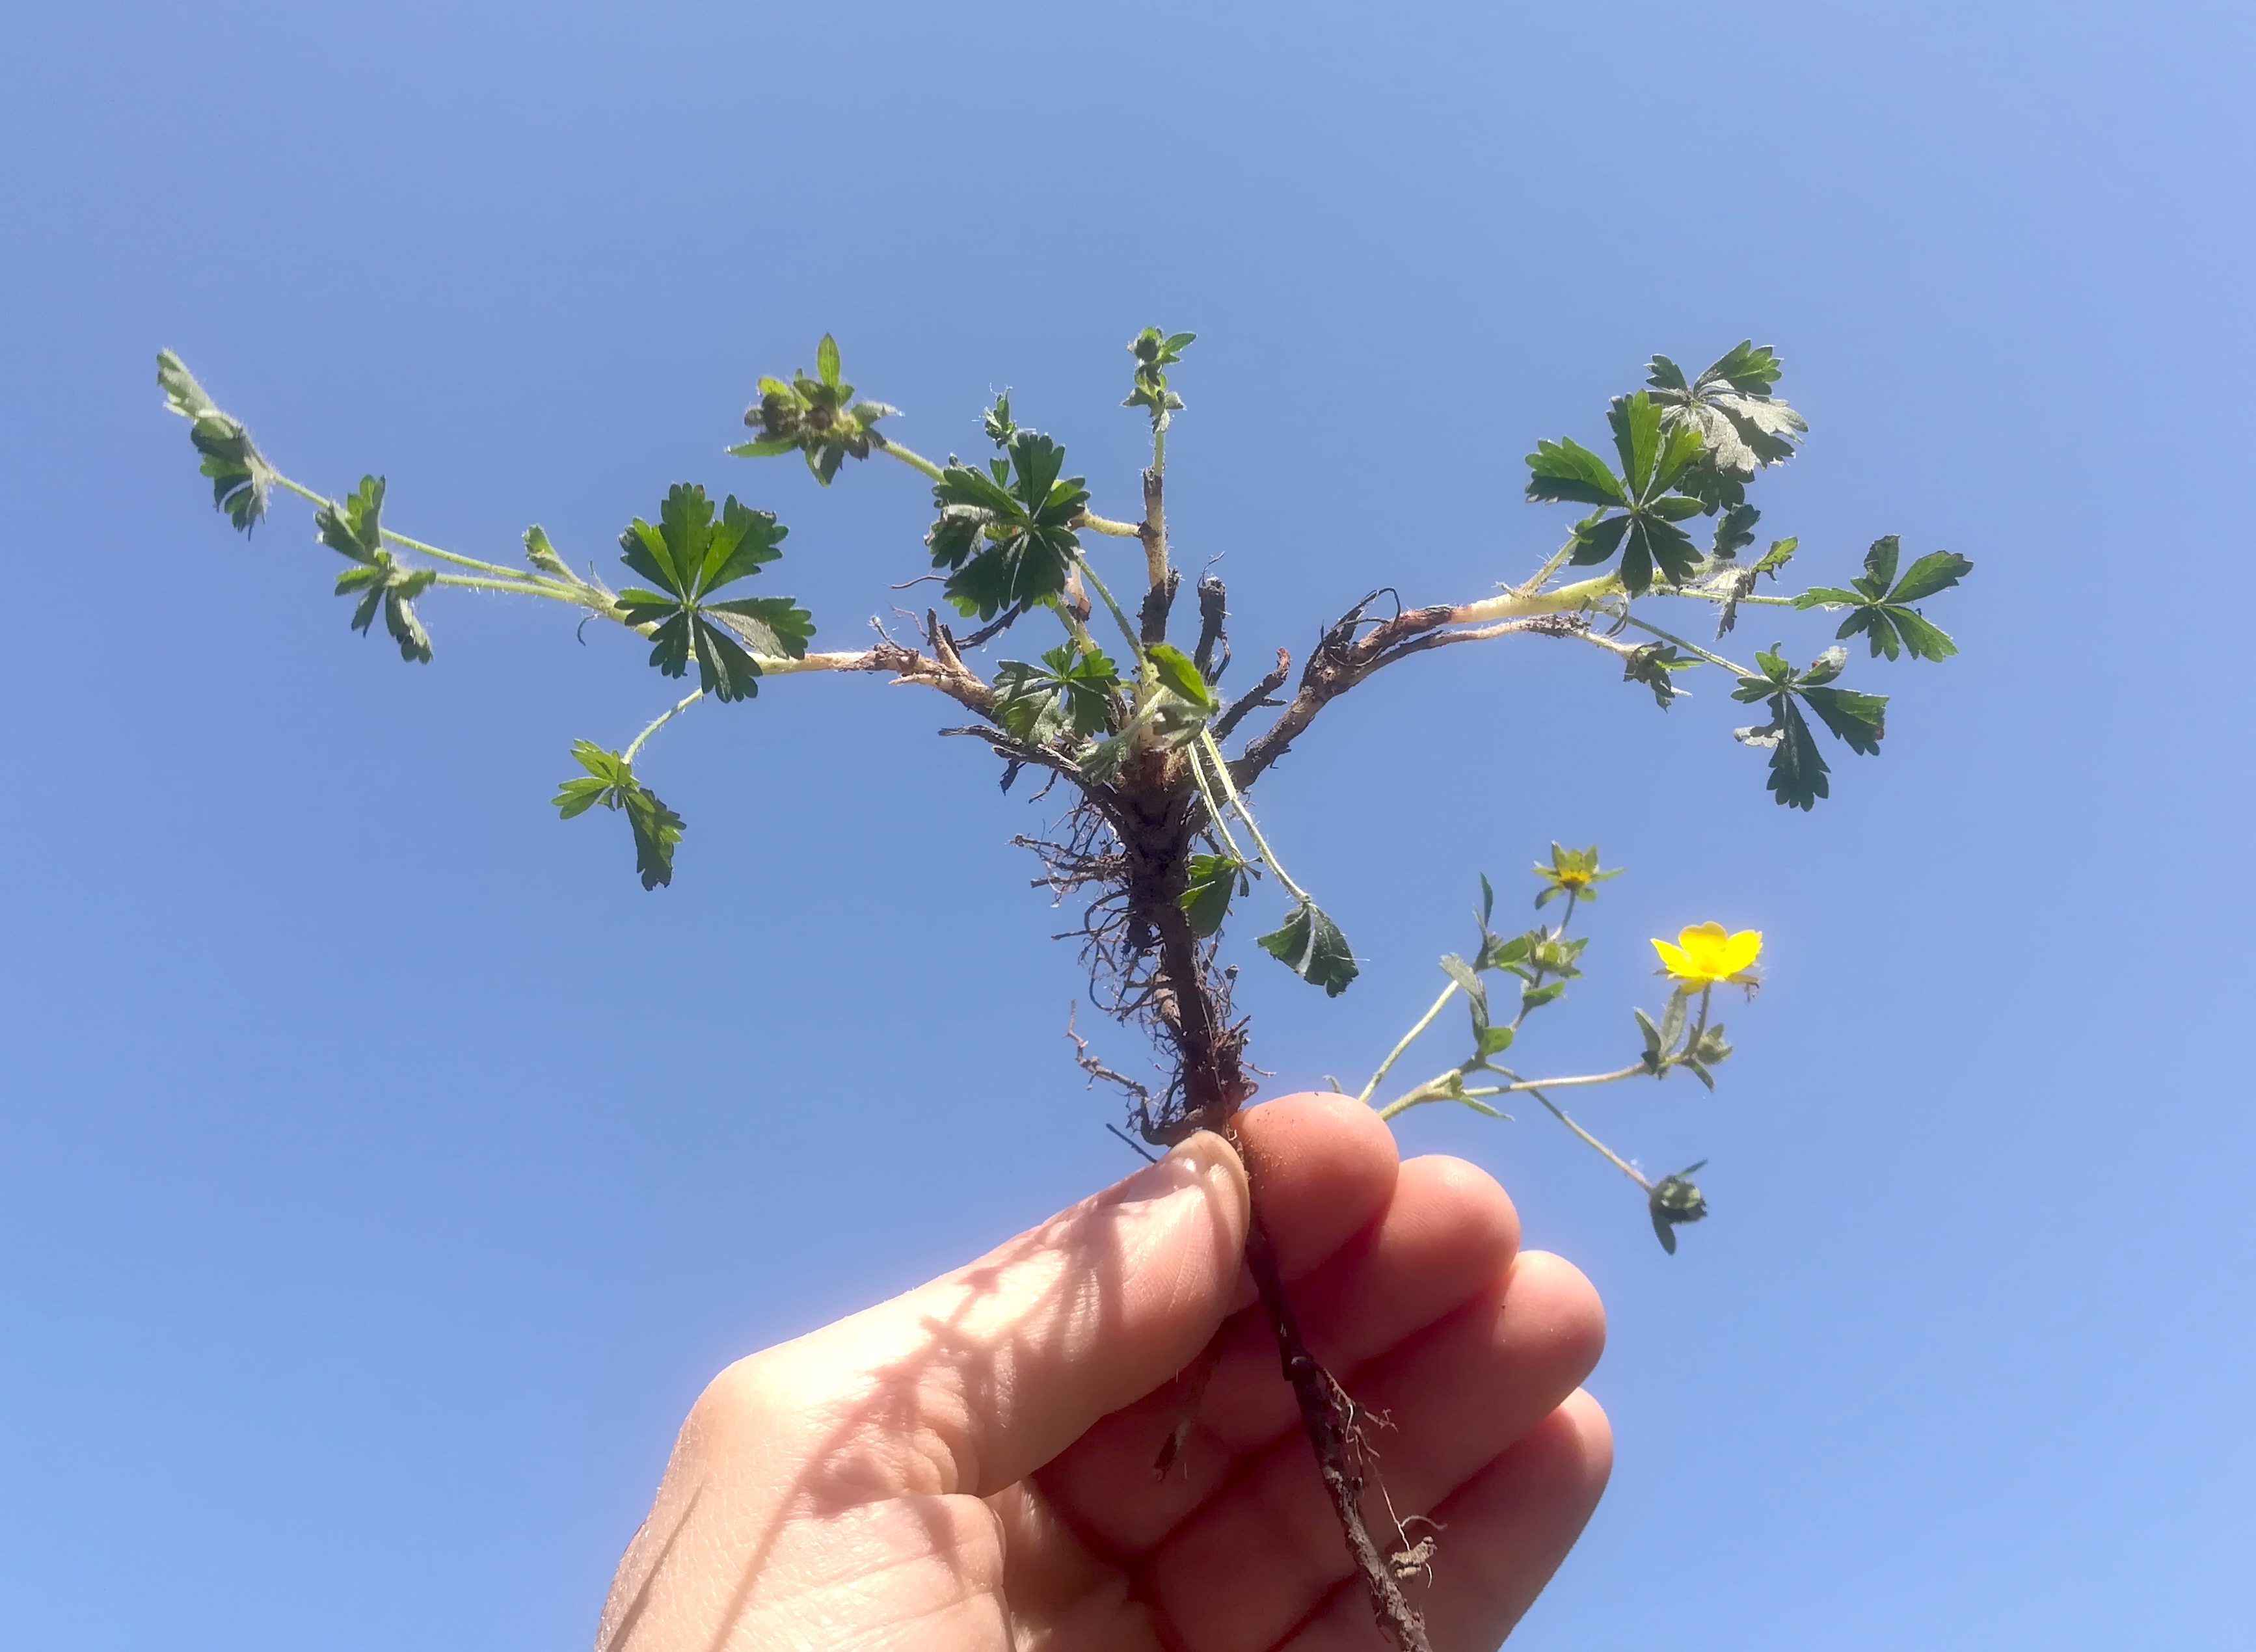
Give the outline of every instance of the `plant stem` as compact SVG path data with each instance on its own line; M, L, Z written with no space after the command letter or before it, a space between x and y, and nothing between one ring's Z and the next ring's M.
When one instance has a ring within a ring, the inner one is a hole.
M1755 678L1760 675L1684 638L1630 615L1625 616L1625 622L1693 654L1710 664L1745 678Z
M549 582L533 584L519 577L502 579L454 574L441 573L434 575L434 584L532 595L563 601L582 607L594 607L590 593L575 593ZM599 615L606 611L597 608Z
M937 482L943 479L944 473L941 467L899 443L872 431L869 433L873 445Z
M1263 858L1287 892L1301 903L1312 906L1315 903L1304 889L1295 882L1280 863L1232 778L1228 764L1207 728L1201 728L1199 738L1222 781L1229 801L1246 826Z
M1463 623L1570 611L1591 607L1600 599L1620 589L1618 575L1605 574L1539 594L1522 588L1507 590L1493 596L1460 606L1449 614L1449 623Z
M1085 511L1071 524L1076 529L1086 530L1103 536L1134 538L1142 537L1142 529L1139 524L1107 518Z
M1498 1093L1533 1093L1541 1088L1583 1086L1610 1083L1646 1074L1650 1070L1640 1062L1611 1072L1513 1082L1499 1087Z
M703 697L706 691L701 687L658 716L641 731L622 754L622 761L631 765L642 746L658 728Z
M1426 1030L1459 988L1453 979L1423 1016L1392 1050L1357 1096L1357 1100L1367 1104L1388 1071L1418 1037Z
M1630 1164L1582 1127L1539 1091L1534 1091L1535 1098L1575 1134L1606 1158L1625 1174L1649 1192L1654 1185Z
M1201 748L1193 747L1190 753L1193 775L1209 816L1230 855L1242 864L1245 862L1245 857L1229 830L1226 812L1212 788L1207 775Z
M1471 1093L1488 1095L1526 1093L1536 1094L1540 1100L1541 1088L1585 1086L1615 1082L1646 1074L1650 1071L1641 1062L1611 1072L1512 1082L1497 1086L1485 1086ZM1461 1079L1465 1068L1460 1066L1448 1070L1393 1100L1379 1109L1378 1117L1388 1121L1415 1106L1439 1100L1452 1100L1446 1088L1452 1079Z
M1727 592L1707 588L1686 587L1671 587L1662 594L1683 598L1705 600L1719 604L1733 600ZM1742 604L1794 607L1796 600L1790 597L1759 594L1750 592L1737 596L1736 601Z
M1563 939L1569 924L1571 920L1579 895L1579 890L1570 888L1567 891L1567 901L1556 929L1552 931L1552 939L1556 940Z
M1168 580L1168 552L1165 520L1163 482L1165 442L1164 429L1154 427L1154 463L1143 475L1144 515L1142 538L1146 561L1148 587L1163 590Z
M1076 555L1075 563L1084 578L1096 592L1112 615L1128 644L1132 657L1137 660L1140 671L1146 664L1138 631L1108 588L1084 556Z
M559 583L536 574L527 574L521 570L469 558L414 539L383 528L380 538L425 555L486 573L519 580L539 580L552 584ZM278 472L274 474L274 483L318 506L338 510L336 502Z

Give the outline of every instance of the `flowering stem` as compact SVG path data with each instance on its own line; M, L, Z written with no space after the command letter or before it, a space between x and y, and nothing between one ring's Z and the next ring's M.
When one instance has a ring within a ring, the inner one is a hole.
M1539 1091L1532 1091L1537 1100L1575 1134L1603 1156L1624 1173L1649 1192L1654 1185L1633 1167L1581 1126Z
M1385 1075L1408 1048L1428 1027L1459 988L1453 979L1429 1009L1392 1050L1357 1096L1358 1101L1368 1103Z
M891 439L871 431L869 435L873 445L937 482L943 479L944 472L941 467Z
M1557 927L1553 935L1554 940L1563 939L1569 924L1572 917L1579 894L1577 889L1569 887L1567 891L1567 901Z

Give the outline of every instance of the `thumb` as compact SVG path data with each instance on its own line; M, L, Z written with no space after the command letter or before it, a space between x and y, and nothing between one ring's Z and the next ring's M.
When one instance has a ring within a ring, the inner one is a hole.
M878 1431L914 1449L875 1454L899 1466L899 1492L991 1494L1051 1460L1100 1418L1150 1392L1184 1367L1212 1336L1232 1304L1251 1207L1246 1175L1233 1149L1217 1135L1198 1133L1135 1174L934 1282L764 1355L789 1362L807 1422L825 1432Z

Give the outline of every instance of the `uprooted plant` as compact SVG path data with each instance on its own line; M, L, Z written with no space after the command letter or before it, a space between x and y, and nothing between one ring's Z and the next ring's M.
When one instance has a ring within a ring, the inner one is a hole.
M1918 607L1970 572L1965 558L1936 551L1901 566L1896 538L1879 538L1848 586L1767 592L1796 552L1793 538L1759 552L1749 483L1795 453L1807 425L1775 392L1780 363L1770 348L1743 342L1696 376L1655 355L1644 388L1613 399L1606 415L1618 463L1570 439L1541 441L1528 460L1527 498L1588 509L1528 577L1475 599L1407 608L1385 587L1362 595L1314 640L1294 680L1289 650L1234 696L1220 688L1232 660L1226 589L1210 572L1191 588L1195 622L1175 623L1183 577L1171 557L1165 504L1167 434L1184 402L1168 377L1193 336L1153 329L1136 337L1131 406L1148 416L1153 449L1134 518L1098 516L1057 440L1018 423L1006 394L984 412L985 462L934 462L880 431L896 409L855 395L831 338L821 341L814 373L761 380L739 457L799 455L826 487L850 458L898 460L930 483L932 511L923 543L954 618L931 608L859 650L810 651L814 620L788 596L737 594L782 553L778 517L685 482L620 535L624 588L575 571L538 525L525 531L521 565L477 559L401 535L385 524L383 477L333 499L283 475L169 351L159 355L159 381L172 410L186 418L218 507L249 534L278 488L311 503L316 538L346 560L335 584L363 634L378 620L405 660L429 663L434 652L416 603L445 586L541 599L642 635L661 674L697 684L619 749L581 740L554 805L567 819L600 806L625 815L645 889L670 884L685 822L651 790L638 765L652 735L693 705L754 699L765 678L864 671L938 691L974 720L940 730L983 744L1001 761L1003 790L1037 770L1043 798L1061 784L1062 817L1047 834L1019 839L1040 857L1041 882L1082 913L1077 936L1096 1005L1150 1036L1162 1059L1155 1085L1118 1073L1073 1034L1083 1070L1123 1089L1139 1136L1164 1145L1201 1128L1225 1132L1255 1088L1222 946L1234 908L1273 881L1285 912L1257 945L1306 981L1337 996L1358 974L1342 929L1282 863L1247 797L1329 704L1383 669L1443 646L1534 636L1603 650L1667 709L1688 671L1721 671L1734 698L1768 713L1735 738L1768 753L1768 787L1780 805L1807 810L1829 793L1829 770L1809 718L1858 754L1876 754L1885 732L1885 697L1839 685L1855 636L1877 657L1942 661L1956 647ZM1761 935L1703 924L1656 945L1671 990L1657 1018L1638 1010L1639 1048L1618 1070L1533 1079L1506 1063L1530 1016L1567 989L1586 942L1567 933L1575 911L1611 876L1596 851L1553 845L1535 904L1561 901L1557 922L1500 935L1493 887L1482 877L1477 947L1441 960L1447 983L1361 1092L1385 1116L1443 1100L1498 1116L1494 1098L1528 1094L1639 1185L1663 1248L1707 1211L1694 1171L1651 1178L1568 1115L1552 1093L1688 1071L1708 1088L1731 1048L1710 1011L1718 985L1752 987ZM1351 1557L1383 1631L1403 1649L1428 1644L1401 1584L1433 1560L1435 1538L1411 1539L1372 1480L1353 1403L1302 1342L1263 1222L1258 1173L1247 1257ZM1799 666L1776 644L1742 665L1717 650L1751 609L1846 609L1834 644ZM1380 1090L1394 1064L1459 996L1469 1010L1467 1058L1392 1098ZM1648 617L1661 598L1713 615L1712 639L1699 643ZM1025 623L1054 629L1054 645L981 667L971 657L1017 640ZM1133 541L1107 581L1100 546Z

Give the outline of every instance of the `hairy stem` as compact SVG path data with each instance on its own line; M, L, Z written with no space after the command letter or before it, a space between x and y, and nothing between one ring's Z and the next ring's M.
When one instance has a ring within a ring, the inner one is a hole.
M701 688L689 694L654 719L637 735L622 754L622 760L631 766L642 747L657 729L703 697L706 690Z
M1154 464L1144 472L1142 482L1145 512L1140 533L1146 555L1148 586L1153 589L1165 589L1168 584L1169 561L1164 506L1164 432L1154 431ZM1164 641L1164 630L1160 636L1147 641Z
M1650 1192L1653 1185L1633 1167L1576 1121L1540 1091L1529 1092L1566 1127L1641 1187Z
M388 529L381 529L381 538L434 559L485 573L519 581L554 584L561 590L568 587L541 575L463 556L395 532ZM317 506L337 510L337 502L278 472L273 474L274 483Z
M1456 981L1452 980L1427 1011L1385 1057L1357 1096L1357 1100L1367 1104L1389 1070L1426 1030L1459 989Z
M920 472L937 483L944 478L942 467L896 441L872 430L869 434L873 446Z
M1199 739L1222 784L1228 801L1246 827L1262 857L1287 892L1300 902L1314 905L1311 896L1293 880L1279 861L1231 776L1230 766L1208 729L1201 729Z
M1631 615L1625 616L1626 623L1684 650L1705 661L1741 677L1758 677L1761 675L1715 653L1700 645Z

